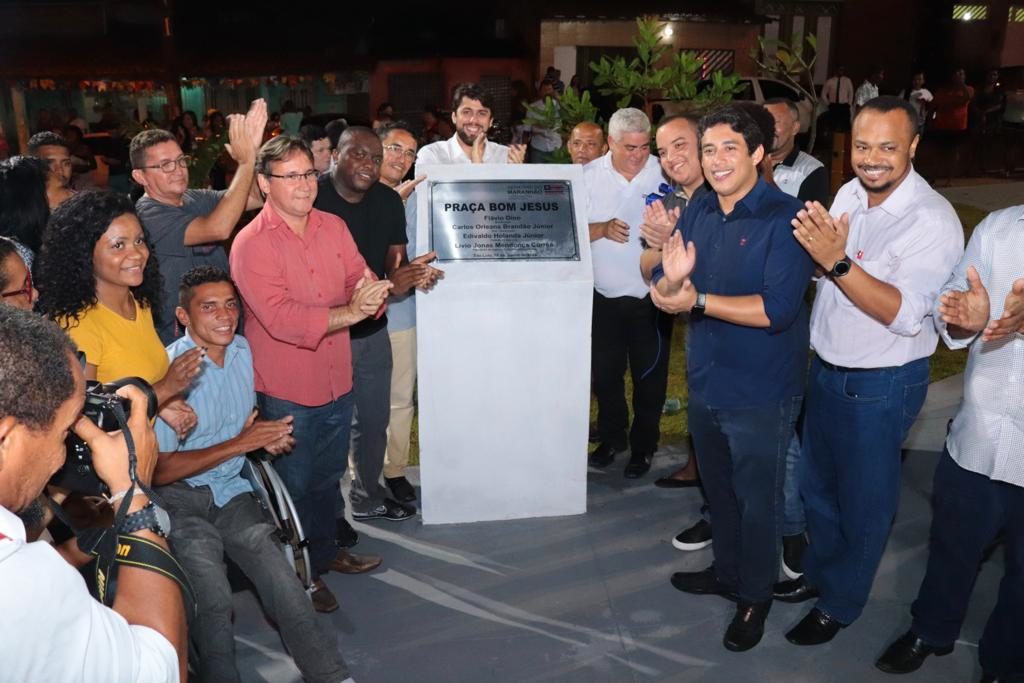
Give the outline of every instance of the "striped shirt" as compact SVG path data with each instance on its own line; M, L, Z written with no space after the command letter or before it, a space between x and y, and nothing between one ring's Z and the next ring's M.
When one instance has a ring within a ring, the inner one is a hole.
M946 442L950 455L964 469L1019 486L1024 486L1024 335L1018 333L1002 340L983 342L976 336L960 339L951 339L942 318L936 313L936 324L943 339L951 349L970 347L964 382L964 399ZM964 254L942 292L968 290L966 271L968 266L974 265L990 297L990 319L997 319L1002 315L1006 298L1015 280L1024 277L1024 206L1017 206L991 213L975 230Z
M226 350L223 368L207 357L202 361L202 372L186 391L185 399L197 414L197 426L180 442L173 429L161 419L156 420L155 429L161 453L181 452L211 447L225 442L239 435L255 405L255 393L252 354L245 339L236 335ZM245 463L244 452L205 471L183 480L192 487L207 486L211 489L215 506L224 507L234 496L252 491L250 484L240 473ZM187 333L167 347L168 356L171 361L197 345Z

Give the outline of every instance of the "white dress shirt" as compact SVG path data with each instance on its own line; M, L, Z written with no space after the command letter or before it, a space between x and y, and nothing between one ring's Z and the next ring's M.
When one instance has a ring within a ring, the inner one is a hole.
M426 145L419 150L416 161L417 166L425 164L465 164L473 163L459 143L457 133L450 138ZM509 148L503 145L488 140L484 147L484 154L482 163L508 163Z
M851 79L845 76L841 77L833 76L826 81L822 90L822 99L828 104L852 104L854 95L854 89Z
M595 289L602 295L609 298L625 296L640 298L647 296L649 289L642 276L639 265L642 250L639 228L642 222L646 195L657 192L663 178L660 163L653 155L649 157L643 169L629 182L612 165L612 153L609 152L583 167L586 196L586 213L588 223L595 223L617 218L629 226L629 238L625 244L604 238L591 242Z
M977 335L961 339L952 339L941 317L935 313L936 324L946 344L952 349L970 347L964 382L964 400L955 418L946 443L951 456L963 468L990 478L1024 487L1024 336L1018 333L1002 340L982 342ZM967 286L966 267L974 265L989 295L991 320L1002 316L1006 297L1015 280L1024 277L1024 206L1016 206L992 213L976 228L963 256L942 291L967 291Z
M937 346L938 334L931 319L938 292L963 252L963 228L950 203L931 188L923 178L912 169L883 204L868 209L868 195L857 178L847 183L837 193L830 212L836 218L848 212L850 225L846 254L870 275L897 288L901 296L901 305L895 318L887 327L859 309L831 279L820 278L811 318L811 345L820 357L833 365L856 368L873 368L899 366L931 355Z
M46 542L27 543L23 521L7 509L0 507L0 680L23 682L139 683L150 682L178 683L179 679L178 659L174 648L161 634L147 627L129 624L122 616L92 599L81 576Z

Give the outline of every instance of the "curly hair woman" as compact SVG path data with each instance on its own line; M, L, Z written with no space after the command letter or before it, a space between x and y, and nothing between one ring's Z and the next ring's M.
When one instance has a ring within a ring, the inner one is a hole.
M171 365L155 330L153 317L161 287L160 273L147 236L128 197L110 192L84 192L71 197L56 209L45 232L36 271L39 309L64 327L86 357L86 378L107 382L128 376L138 376L152 384L162 409L173 401L172 411L180 411L177 415L166 415L166 420L180 429L195 419L182 421L181 411L191 412L182 402L175 400L199 372L202 350L180 356Z

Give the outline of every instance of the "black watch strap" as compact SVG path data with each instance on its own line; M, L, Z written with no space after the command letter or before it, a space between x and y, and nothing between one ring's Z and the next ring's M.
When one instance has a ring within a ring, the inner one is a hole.
M836 262L829 273L832 278L837 278L842 277L849 273L852 267L852 262L848 256L845 256Z
M699 313L703 314L705 312L706 302L706 293L698 293L696 300L691 310L691 313Z

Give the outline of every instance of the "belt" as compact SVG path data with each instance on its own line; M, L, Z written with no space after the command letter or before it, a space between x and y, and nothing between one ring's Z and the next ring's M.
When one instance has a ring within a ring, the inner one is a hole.
M817 356L819 363L825 368L831 371L847 373L858 373L894 369L890 367L868 368L855 368L839 366L833 364L826 361L819 356Z

